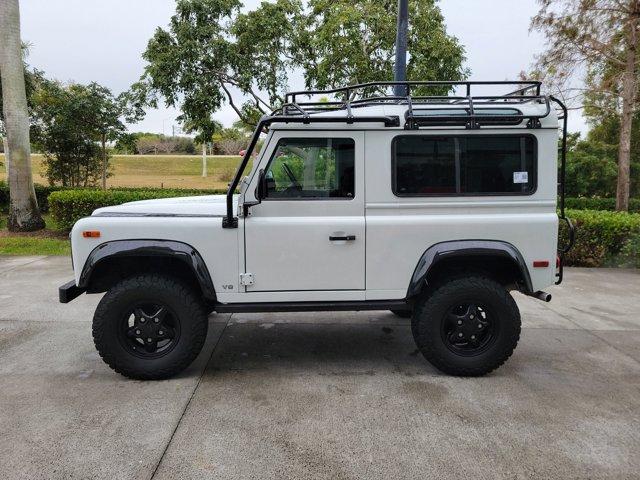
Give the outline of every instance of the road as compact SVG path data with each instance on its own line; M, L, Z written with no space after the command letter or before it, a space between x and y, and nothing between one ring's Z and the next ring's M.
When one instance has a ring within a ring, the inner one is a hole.
M0 471L3 479L42 478L166 479L209 478L303 479L476 478L639 478L640 466L640 273L632 270L567 269L564 285L550 289L555 298L548 304L518 295L524 326L520 344L506 365L487 377L474 379L454 378L440 374L416 352L407 322L386 312L212 315L206 345L196 362L178 378L159 382L131 381L117 375L102 363L93 346L90 321L99 295L84 295L68 305L57 304L57 287L72 277L69 259L58 257L0 257Z

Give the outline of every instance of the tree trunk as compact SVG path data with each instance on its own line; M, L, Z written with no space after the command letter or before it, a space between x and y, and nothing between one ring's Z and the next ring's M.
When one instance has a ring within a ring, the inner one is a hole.
M105 136L106 135L102 135L101 141L102 147L102 190L106 190L107 167L106 139Z
M628 211L629 205L630 179L630 156L632 123L638 86L637 77L637 64L638 16L632 13L629 20L627 43L626 64L623 79L622 102L622 110L620 120L620 138L618 154L618 172L616 196L616 211ZM634 0L632 4L638 1Z
M206 146L206 142L203 142L202 147L202 177L207 177L207 157Z
M25 87L24 69L21 46L19 9L18 0L0 0L0 70L3 95L4 117L8 148L7 162L10 168L8 172L8 180L10 192L10 203L8 225L9 231L31 231L41 229L45 226L39 211L34 189L31 168L29 129L29 119Z
M5 158L5 170L8 174L9 170L9 164L8 145L8 141L6 136L7 135L3 136L3 150Z

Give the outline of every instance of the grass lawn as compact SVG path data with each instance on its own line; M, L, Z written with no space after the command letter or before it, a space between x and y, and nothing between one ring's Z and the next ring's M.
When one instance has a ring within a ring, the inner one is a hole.
M111 176L108 180L108 187L199 188L226 188L240 161L240 156L207 156L208 177L202 178L202 157L197 155L114 155L111 159ZM0 212L0 255L69 255L70 245L65 232L57 231L47 215L45 215L47 227L44 231L29 233L11 233L6 230L6 213ZM48 182L44 174L43 155L32 154L33 182L46 185ZM0 166L0 181L6 180L6 167ZM0 164L6 164L4 154L0 154Z
M240 156L207 156L208 177L202 177L202 156L180 155L113 155L110 161L112 176L107 180L108 186L172 188L225 188L231 179L240 160ZM48 184L44 173L43 156L38 154L32 154L32 162L34 183ZM6 180L6 172L4 167L0 167L0 180ZM0 163L5 163L4 154L0 154Z
M54 238L39 237L19 236L15 237L9 236L5 237L1 235L0 240L0 255L70 255L70 244L69 240Z
M44 216L47 227L43 231L28 233L14 233L6 231L6 213L2 212L0 219L0 255L70 255L70 244L67 234L52 227L49 215Z

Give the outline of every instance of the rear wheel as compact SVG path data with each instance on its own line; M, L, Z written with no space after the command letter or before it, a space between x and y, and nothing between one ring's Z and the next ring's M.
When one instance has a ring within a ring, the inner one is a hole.
M98 305L93 319L93 334L95 345L104 361L113 369L125 376L136 379L163 379L174 375L186 368L198 356L206 338L208 324L205 306L189 287L174 278L158 275L143 275L123 280L109 290Z
M498 283L488 278L480 277L457 278L443 284L436 290L417 304L412 321L412 331L418 347L427 360L440 370L451 375L464 376L479 376L490 372L502 365L512 354L519 339L521 323L518 307L509 293Z

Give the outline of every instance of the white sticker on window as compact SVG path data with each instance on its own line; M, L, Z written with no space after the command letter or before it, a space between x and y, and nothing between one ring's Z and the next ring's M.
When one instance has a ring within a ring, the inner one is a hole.
M527 171L523 171L521 172L513 172L513 183L519 184L528 183L528 173Z

